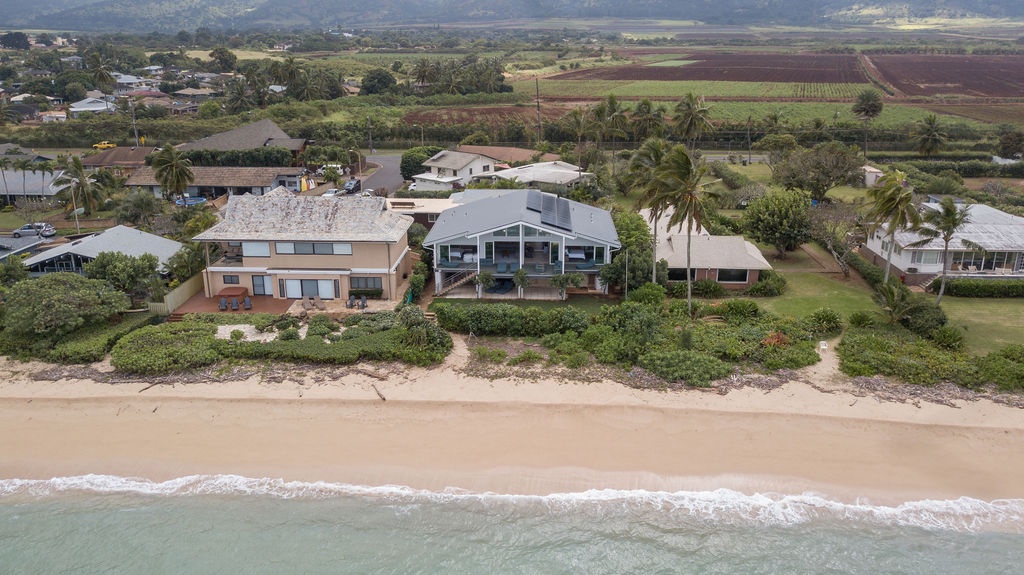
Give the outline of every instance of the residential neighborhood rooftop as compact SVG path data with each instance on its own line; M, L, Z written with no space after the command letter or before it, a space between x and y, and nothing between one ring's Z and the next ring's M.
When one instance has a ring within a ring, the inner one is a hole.
M292 140L289 135L282 130L271 120L265 119L231 130L216 134L177 146L178 150L195 150L204 149L225 151L253 149L263 147L270 141L277 140Z
M103 252L117 252L132 256L140 256L146 253L156 255L162 265L182 247L182 243L122 225L118 225L100 233L54 247L26 259L24 265L30 266L46 261L67 253L71 253L93 259Z
M303 168L293 167L191 167L194 177L192 186L198 187L211 186L211 187L228 185L242 187L265 187L271 185L277 177L282 175L297 176L303 172ZM128 179L126 186L160 186L152 167L144 166L135 171Z
M965 250L961 240L965 239L979 245L987 251L1024 251L1024 217L1015 216L984 204L969 204L970 221L959 229L950 245L951 250ZM917 232L898 232L895 236L897 243L903 247L922 239ZM941 237L915 249L943 249L943 242ZM924 203L922 209L940 210L940 203Z

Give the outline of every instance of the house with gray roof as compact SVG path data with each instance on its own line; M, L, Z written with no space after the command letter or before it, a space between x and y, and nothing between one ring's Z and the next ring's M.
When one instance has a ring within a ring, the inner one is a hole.
M475 177L474 179L483 179L487 177L491 179L513 180L521 184L533 187L544 185L571 187L586 182L592 177L593 173L583 171L579 166L560 161L552 161L525 165L498 171L488 175Z
M613 252L621 248L610 213L602 209L531 189L516 190L488 190L489 194L444 210L438 217L423 243L424 247L433 251L435 266L435 292L440 294L470 281L481 273L488 272L501 283L510 282L517 270L524 269L531 280L530 286L548 287L550 278L556 275L579 272L585 275L587 288L606 292L608 287L601 284L598 273L603 266L611 262Z
M225 195L240 195L245 194L262 195L278 187L285 187L296 192L309 187L309 182L303 182L304 169L296 167L218 167L196 166L191 168L194 178L184 192L190 197L202 197L211 199ZM161 186L151 166L141 166L134 170L125 184L129 187L136 187L148 190L159 198L165 197Z
M984 204L967 205L970 221L959 229L950 243L948 275L956 277L968 277L980 279L997 279L1024 278L1024 218L1010 214ZM936 239L919 246L910 246L924 239L917 232L910 230L896 232L892 258L893 273L899 274L909 284L926 283L942 273L943 264L942 260L943 240ZM884 266L890 240L886 226L882 225L869 234L860 252L876 265ZM939 203L925 203L920 206L921 211L942 209Z
M289 299L319 296L323 299L343 299L363 295L391 300L401 297L400 283L411 273L412 259L406 236L413 218L388 210L385 198L353 196L333 197L296 195L279 187L262 196L246 195L230 197L222 212L223 220L195 237L193 241L220 245L224 257L212 262L207 248L207 267L203 273L206 297L216 297L226 289L234 293L243 288L247 294Z
M264 147L282 147L292 152L293 157L297 157L305 148L306 140L301 138L292 138L280 128L271 120L265 119L231 130L216 134L177 146L178 150L205 150L228 151L248 150Z
M162 268L173 255L182 248L182 243L122 225L118 225L100 233L59 245L28 258L24 262L33 277L55 272L67 272L82 273L84 264L94 260L102 252L116 252L131 256L140 256L146 254L155 255L159 261L158 269Z
M761 272L771 270L772 266L764 257L756 245L738 236L689 235L690 253L689 267L691 280L696 281L708 279L716 282L728 289L742 290L748 288L759 281ZM668 264L668 280L685 282L687 277L687 234L672 234L659 237L657 255L658 260L666 260Z

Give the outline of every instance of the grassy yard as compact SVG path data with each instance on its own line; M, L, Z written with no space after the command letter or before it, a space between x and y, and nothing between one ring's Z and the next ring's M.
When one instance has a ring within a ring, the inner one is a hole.
M466 306L484 304L506 303L522 307L536 307L546 310L571 305L592 314L598 313L603 305L613 305L619 303L620 300L577 295L570 295L566 302L542 300L519 300L515 299L485 300L454 298L450 299L440 298L433 300L427 308L432 311L438 303L442 303L460 306Z
M983 355L1011 344L1024 344L1024 305L1019 299L983 298L962 298L945 296L940 304L948 316L950 325L964 329L965 342L970 352L977 355Z
M821 307L829 307L843 315L844 319L856 311L876 311L878 308L871 298L871 293L864 281L852 274L850 279L846 279L841 275L806 272L783 272L788 284L787 293L777 297L756 299L762 307L779 315L797 317L802 317Z

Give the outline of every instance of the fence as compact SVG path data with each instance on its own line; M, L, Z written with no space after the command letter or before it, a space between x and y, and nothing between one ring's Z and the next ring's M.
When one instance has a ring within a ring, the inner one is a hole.
M165 295L163 302L149 302L149 310L153 313L160 315L169 315L193 296L203 289L203 278L201 273L195 275L181 284L176 288Z

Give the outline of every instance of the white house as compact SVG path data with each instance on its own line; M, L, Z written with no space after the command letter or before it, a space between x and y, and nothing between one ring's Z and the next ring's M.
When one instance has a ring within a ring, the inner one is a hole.
M498 171L490 175L491 177L506 180L513 180L531 187L535 187L539 185L554 185L570 187L588 181L594 174L583 171L581 167L561 161L553 161L530 164Z
M969 208L970 222L962 227L955 235L949 246L949 271L951 275L990 278L1024 277L1024 218L1012 215L983 204L971 204ZM908 284L927 282L942 272L942 259L943 241L937 238L919 247L908 247L924 238L912 230L895 233L895 246L892 257L892 272L902 276ZM861 253L876 265L884 266L889 247L889 236L885 226L881 226L869 235ZM921 206L922 210L939 210L941 204L927 203ZM964 245L963 239L981 247L985 251L977 251Z
M104 99L89 97L69 105L68 111L72 118L77 118L80 113L113 113L117 111L117 106L111 102Z
M475 154L445 150L440 152L422 163L429 170L421 174L414 175L413 179L419 191L432 191L451 190L463 187L470 182L473 177L482 174L492 173L494 160L479 154Z
M884 171L869 165L865 165L860 169L863 171L864 177L863 182L865 187L869 188L874 187L877 183L884 175Z

